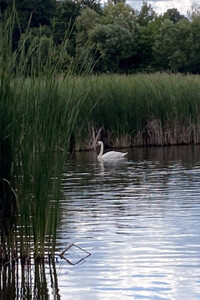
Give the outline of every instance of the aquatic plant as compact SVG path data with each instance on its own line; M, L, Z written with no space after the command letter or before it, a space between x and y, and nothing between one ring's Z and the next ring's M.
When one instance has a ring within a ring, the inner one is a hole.
M90 148L93 143L89 142L92 138L94 140L97 135L102 139L107 146L114 148L147 145L166 145L200 143L200 77L191 75L158 73L154 74L120 75L111 75L91 76L87 83L89 91L84 107L79 116L79 123L85 122L83 127L78 126L76 133L76 146L77 150L81 148ZM81 78L76 81L80 82Z
M12 265L0 265L0 299L49 299L53 294L53 299L61 299L59 294L58 283L56 268L56 263L54 259L50 259L45 261L41 261L38 263L33 265L27 264L19 264L14 269Z
M41 40L26 48L26 41L29 37L25 38L14 51L12 47L12 32L15 15L10 15L6 23L0 22L0 38L2 42L0 46L0 61L1 65L0 74L0 163L1 167L0 180L0 260L3 263L14 261L20 257L22 262L32 257L36 260L44 259L46 254L53 254L55 249L60 193L60 185L62 170L66 157L72 132L80 109L87 93L83 80L75 94L74 78L66 74L62 78L58 77L60 70L60 61L52 65L50 54L56 47L50 37L46 61L41 60ZM65 48L65 43L62 48L61 53Z

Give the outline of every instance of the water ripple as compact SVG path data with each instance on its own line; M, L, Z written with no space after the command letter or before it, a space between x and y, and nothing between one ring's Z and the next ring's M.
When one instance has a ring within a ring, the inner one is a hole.
M77 155L75 159L67 162L63 176L63 191L64 195L61 206L61 221L59 231L59 251L63 250L67 243L75 243L92 254L82 265L70 266L64 263L58 276L60 292L64 299L161 299L200 299L200 168L198 152L192 148L177 147L170 150L165 148L155 149L134 150L128 154L128 160L121 164L113 166L100 164L94 160L93 154L85 153Z

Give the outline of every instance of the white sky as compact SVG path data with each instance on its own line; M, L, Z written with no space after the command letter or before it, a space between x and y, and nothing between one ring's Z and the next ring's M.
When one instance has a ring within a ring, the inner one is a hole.
M152 5L153 9L158 13L163 13L167 11L167 9L173 8L177 8L181 14L185 14L186 16L188 9L190 12L192 4L196 1L194 0L153 0L151 1L147 1L147 3ZM128 0L125 2L134 8L140 10L142 2L141 0ZM197 3L199 3L199 0L196 0Z

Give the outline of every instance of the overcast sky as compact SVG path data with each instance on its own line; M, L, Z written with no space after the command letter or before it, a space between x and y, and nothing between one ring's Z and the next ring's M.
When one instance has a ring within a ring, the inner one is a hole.
M187 14L187 10L191 10L192 3L196 1L194 0L150 0L152 1L147 1L149 5L150 3L154 9L157 13L162 13L166 11L167 9L172 8L177 8L181 14ZM141 0L127 0L126 3L130 5L134 8L138 10L140 10L142 2ZM197 4L199 0L198 1L196 0Z

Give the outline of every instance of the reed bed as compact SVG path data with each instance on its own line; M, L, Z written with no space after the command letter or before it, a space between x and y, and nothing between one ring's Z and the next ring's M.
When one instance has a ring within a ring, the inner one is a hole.
M158 73L156 74L120 75L106 75L90 77L87 83L89 92L83 109L79 116L79 120L80 124L85 122L82 128L77 122L76 135L76 149L90 149L94 144L97 137L103 140L107 146L115 148L124 147L154 145L196 144L200 142L200 76L177 74ZM77 88L82 79L80 77L77 81Z
M13 15L5 22L0 23L0 37L1 41L0 48L0 169L0 263L9 264L19 261L26 262L30 260L39 261L44 259L46 255L53 255L55 251L60 193L60 183L63 166L66 160L70 139L78 114L87 94L87 90L84 79L75 94L75 78L69 78L69 74L65 74L62 78L58 77L60 70L60 59L52 65L50 54L56 47L49 38L49 45L47 49L47 59L42 61L40 53L40 41L32 46L30 51L26 49L26 39L21 42L16 50L12 50L12 33L15 16ZM65 43L60 51L64 51Z

